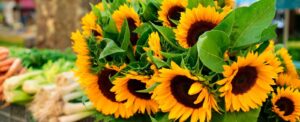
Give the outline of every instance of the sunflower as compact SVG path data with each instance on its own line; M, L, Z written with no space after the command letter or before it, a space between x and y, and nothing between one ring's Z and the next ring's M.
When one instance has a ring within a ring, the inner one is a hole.
M113 13L112 17L116 24L118 31L120 32L124 21L127 20L130 32L130 40L132 44L132 45L136 45L138 39L138 35L137 34L133 32L137 27L141 25L141 22L139 16L132 7L128 7L125 3L125 5L120 6L118 10L117 10Z
M83 32L83 35L87 37L91 36L92 33L98 40L102 40L103 36L102 28L101 28L99 24L97 24L97 16L92 12L88 13L81 19L82 28Z
M153 32L149 35L148 42L149 48L144 47L145 52L146 51L149 51L150 50L154 52L154 56L157 58L162 59L163 57L160 51L161 51L161 47L159 34L157 32Z
M149 77L140 75L138 73L131 71L123 77L116 78L114 82L113 83L114 85L110 91L115 92L116 96L116 100L121 101L126 101L124 104L129 108L133 108L133 110L136 114L136 112L144 114L146 112L145 111L149 114L158 112L158 107L157 103L153 100L151 98L152 93L141 93L137 91L139 90L143 90L149 87L148 83L149 79Z
M197 43L198 39L199 36L205 32L210 30L214 28L216 25L222 21L227 12L220 12L222 13L217 12L215 8L213 7L207 6L209 7L204 7L200 5L196 8L191 9L193 10L187 9L186 12L181 14L181 18L178 25L177 29L174 30L177 42L183 47L186 48L192 47L192 46Z
M160 6L161 10L157 12L159 16L158 18L162 21L164 26L172 27L176 27L176 24L170 20L174 20L177 21L181 18L180 17L181 12L184 12L187 5L187 0L163 0L161 7Z
M298 78L298 74L294 64L293 63L293 62L290 55L289 56L288 52L286 48L281 48L281 49L277 51L277 53L282 62L282 66L284 67L284 72L289 75L293 77Z
M275 48L275 44L274 40L270 40L269 43L268 47L264 50L267 51L274 52Z
M251 109L257 108L262 105L262 104L267 98L269 93L274 89L270 86L275 84L272 78L276 77L276 73L273 69L273 67L268 65L264 63L264 56L256 54L250 52L246 57L238 57L237 62L232 63L231 66L225 65L223 75L225 78L216 83L223 86L219 90L221 93L221 97L225 96L226 111L240 111L241 108L245 112Z
M91 66L89 54L90 52L88 48L88 45L84 37L81 33L80 31L77 31L72 33L71 40L73 40L73 47L72 47L77 56L76 65L78 68L79 69L84 72L88 72L89 70L90 64Z
M264 56L265 63L273 67L273 71L275 71L278 75L278 73L282 73L283 71L283 66L282 68L281 63L278 57L277 58L273 51L272 52L270 48L270 50L268 49L266 50L261 54L262 56L263 58ZM277 78L276 76L275 79Z
M116 66L111 66L111 68L108 64L99 74L95 74L90 71L91 65L89 54L90 53L88 47L87 43L83 35L78 31L74 33L73 32L71 39L74 41L73 48L77 55L76 65L78 69L75 71L75 75L79 77L79 81L81 85L84 89L88 97L96 108L99 111L106 115L115 114L113 115L117 118L120 116L124 118L128 118L134 114L132 108L125 108L125 104L122 102L117 102L115 99L115 94L109 90L113 86L109 78L121 70L124 66L122 66L119 68Z
M97 7L100 11L104 11L105 10L104 6L102 2L100 2L94 6ZM110 5L109 3L108 6Z
M189 70L181 68L175 63L171 61L171 69L166 69L164 68L159 70L160 73L156 80L161 83L155 88L153 98L158 102L159 106L163 112L169 112L169 119L179 119L179 121L185 121L190 117L192 122L199 121L203 122L207 120L208 122L211 118L211 108L213 108L217 111L218 109L216 101L213 95L209 93L208 89L204 86L198 87L199 86L198 82L200 82L197 77L192 75Z
M285 89L283 88L277 88L277 93L273 93L272 96L272 103L273 107L272 108L275 113L284 120L287 121L294 122L299 121L300 113L300 95L299 91L289 87Z
M113 86L113 85L110 80L110 77L116 74L118 71L113 68L107 67L105 69L101 70L99 74L87 73L83 73L80 77L81 82L86 82L82 86L84 89L88 97L94 105L98 111L99 111L106 115L110 115L113 114L116 118L120 117L127 118L131 117L134 113L132 107L126 107L123 100L120 102L115 100L115 93L111 92L110 90ZM81 72L80 70L77 72Z
M286 86L284 85L294 88L300 88L300 80L289 75L288 74L280 73L277 80L276 79L276 84L280 86Z

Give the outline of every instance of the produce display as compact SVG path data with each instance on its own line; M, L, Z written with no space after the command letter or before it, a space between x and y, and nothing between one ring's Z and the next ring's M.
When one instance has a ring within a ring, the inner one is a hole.
M0 47L0 100L3 100L3 82L8 78L15 75L21 74L25 72L25 67L24 69L21 63L21 59L17 58L13 58L9 55L10 53L8 49L4 47Z
M1 100L6 102L5 106L12 104L25 105L32 114L35 121L41 122L45 122L49 121L54 122L74 122L93 115L96 111L89 100L82 100L86 97L80 88L77 79L72 71L74 68L74 60L76 59L75 55L70 52L63 52L52 50L29 49L19 48L10 48L0 47L1 57L0 63L1 75Z
M92 6L92 11L86 14L81 21L82 27L77 31L72 33L73 49L77 56L75 74L78 78L81 87L97 111L96 119L102 121L131 121L156 122L179 121L203 122L207 121L218 122L254 122L299 121L300 93L299 76L288 52L281 44L275 44L276 36L276 25L271 24L275 14L275 0L260 0L247 7L234 8L234 0L120 0L108 1L104 0L100 3Z

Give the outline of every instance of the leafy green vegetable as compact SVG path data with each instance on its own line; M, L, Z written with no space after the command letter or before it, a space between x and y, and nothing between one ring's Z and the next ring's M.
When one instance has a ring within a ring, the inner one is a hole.
M60 59L63 59L67 61L74 61L76 60L76 56L75 55L71 50L67 50L64 52L62 52L57 50L53 50L43 49L45 50L35 49L15 48L11 48L10 50L12 57L18 57L22 59L22 63L25 67L29 68L38 69L42 69L42 66L48 62L50 61L54 62Z

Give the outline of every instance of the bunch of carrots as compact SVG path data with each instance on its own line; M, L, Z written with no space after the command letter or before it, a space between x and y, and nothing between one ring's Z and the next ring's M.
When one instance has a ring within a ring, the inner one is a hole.
M3 100L3 86L2 88L3 81L4 81L8 78L15 75L21 74L25 72L25 68L22 65L21 59L17 58L13 58L9 57L9 49L8 49L4 47L0 47L0 100Z

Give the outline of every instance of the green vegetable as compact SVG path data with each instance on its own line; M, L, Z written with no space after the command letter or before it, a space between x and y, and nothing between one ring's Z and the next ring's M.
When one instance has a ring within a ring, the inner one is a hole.
M59 121L62 122L73 122L78 121L92 115L96 113L95 111L85 111L87 112L82 112L70 115L63 116L59 117Z
M3 85L4 89L4 91L8 91L16 89L19 87L21 87L24 81L31 78L42 74L42 71L33 71L31 72L30 72L23 74L11 77L6 80L5 81Z
M30 68L36 69L40 69L42 68L44 64L48 63L50 61L54 62L58 60L63 59L67 61L75 61L76 59L76 57L74 53L68 50L67 50L64 52L63 52L56 50L50 50L44 49L46 50L35 49L31 49L17 48L13 47L15 48L10 49L11 55L14 57L18 57L22 59L22 63L25 67Z
M5 100L9 103L23 104L27 103L27 102L32 100L33 98L32 96L28 94L21 90L12 90L14 91L6 92L4 94Z

